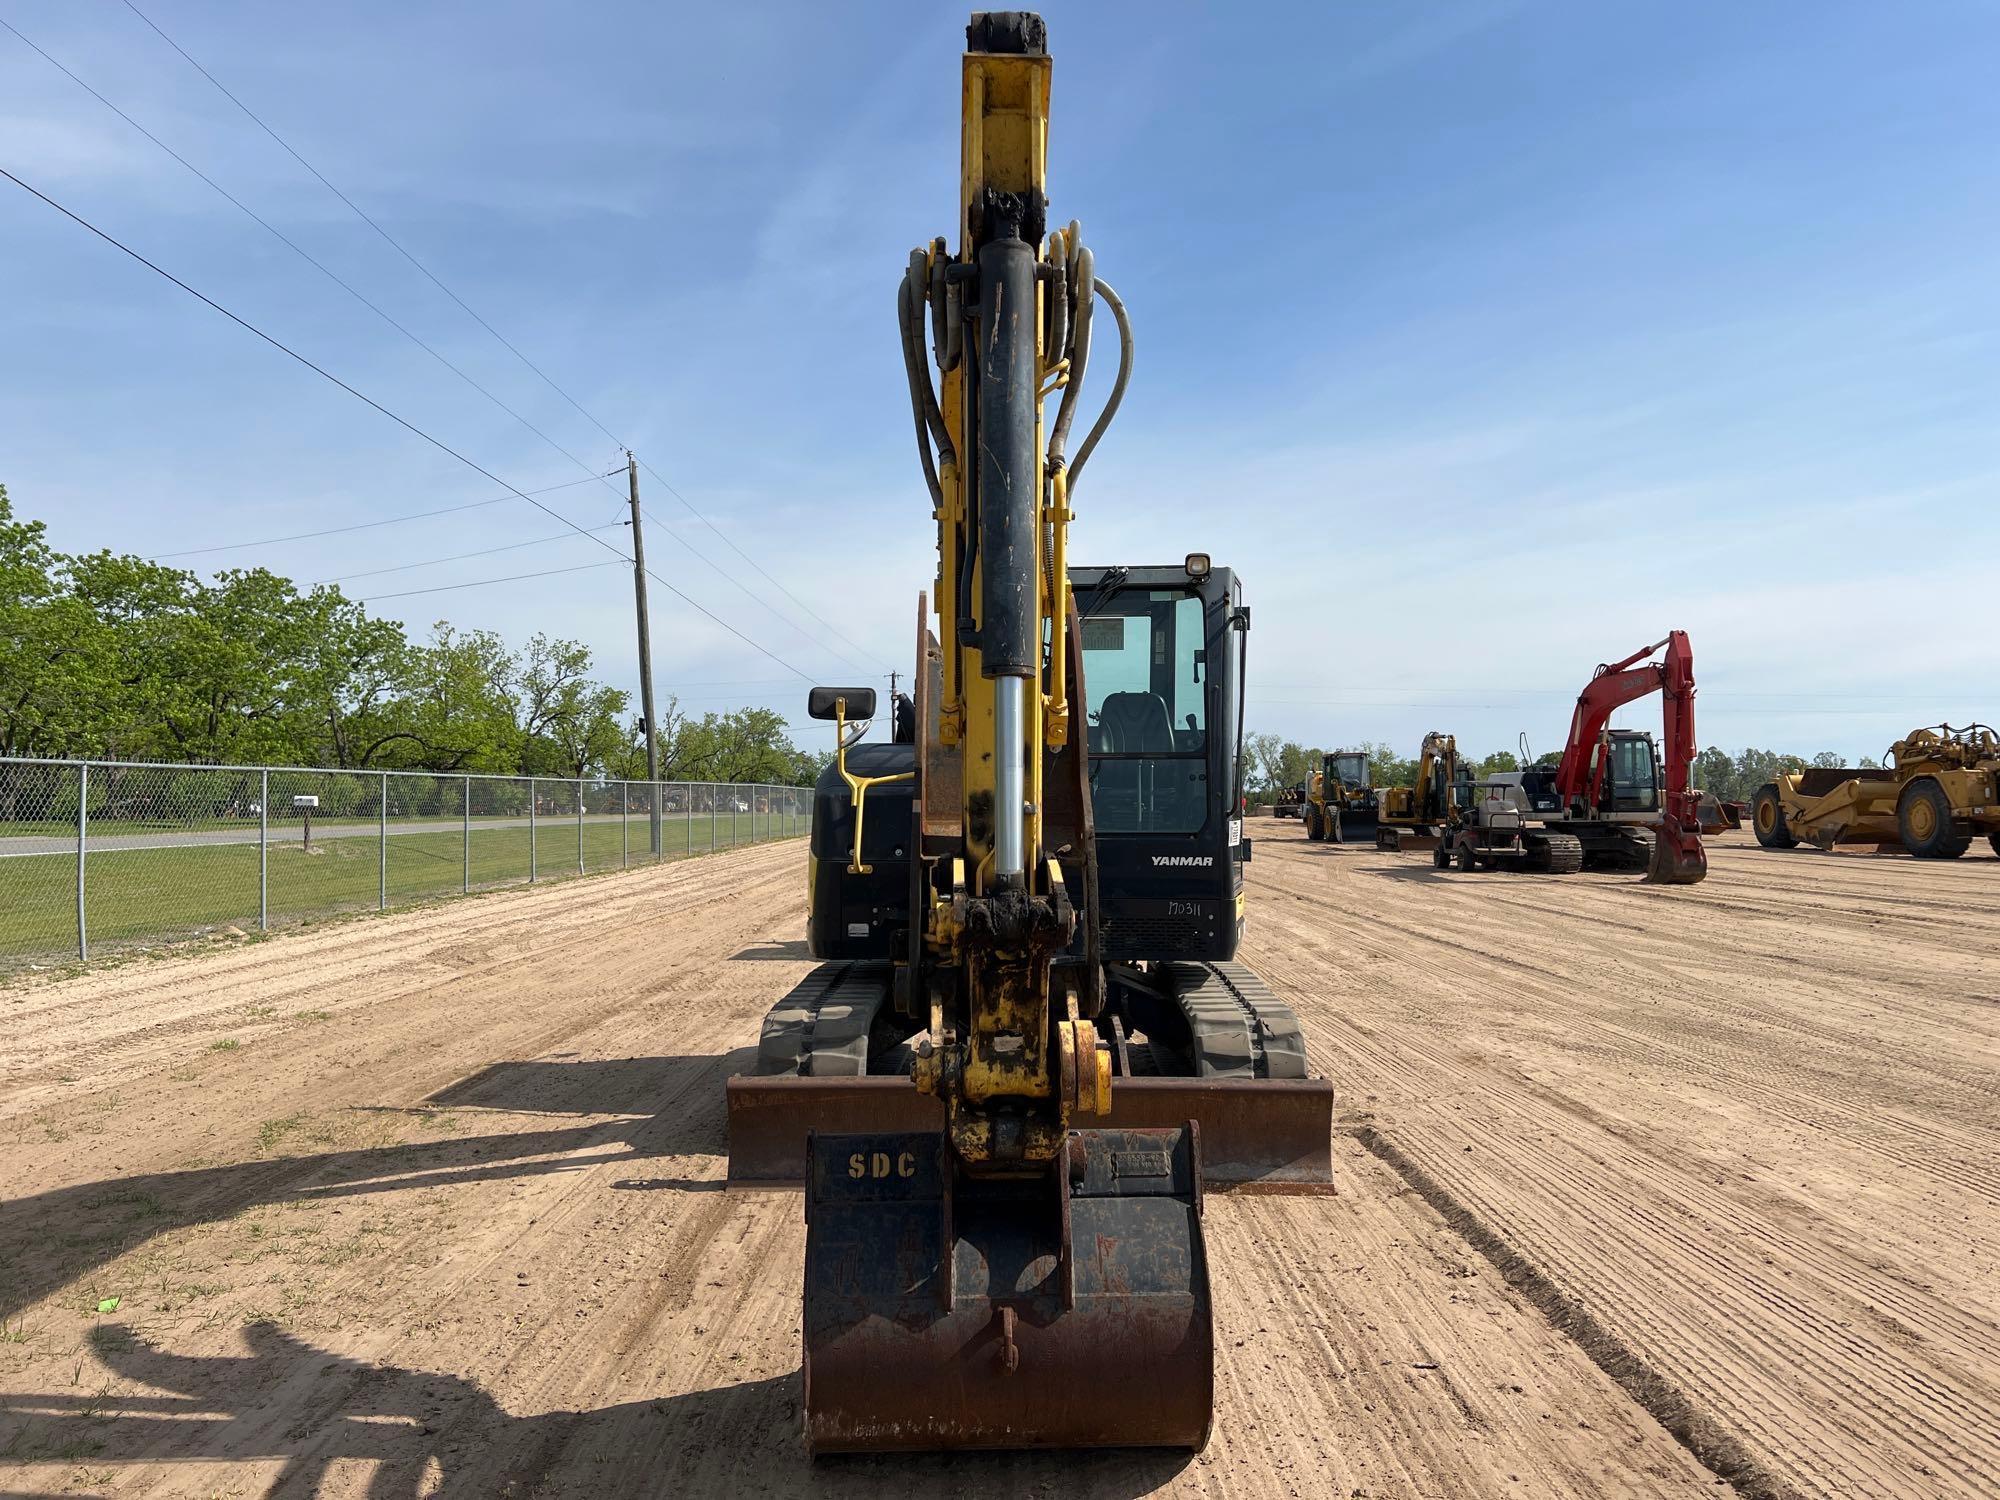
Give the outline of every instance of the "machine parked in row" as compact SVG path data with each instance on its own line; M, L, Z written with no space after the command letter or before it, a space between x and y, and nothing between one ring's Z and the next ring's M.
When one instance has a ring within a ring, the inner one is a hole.
M1378 828L1378 797L1371 781L1366 751L1347 750L1324 754L1321 767L1308 780L1302 814L1309 840L1337 843L1374 838Z
M1898 845L1916 858L1939 859L1963 856L1976 837L1985 837L2000 854L2000 735L1982 723L1963 728L1942 724L1913 731L1890 747L1885 768L1811 768L1781 776L1760 788L1752 804L1752 825L1759 843L1766 848L1788 849L1803 841L1823 850L1844 844Z

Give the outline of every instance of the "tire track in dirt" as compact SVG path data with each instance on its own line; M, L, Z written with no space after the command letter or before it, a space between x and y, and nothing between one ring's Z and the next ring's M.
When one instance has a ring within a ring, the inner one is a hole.
M1993 1309L1996 1044L1991 1010L1932 987L1933 972L1970 977L1958 994L1999 989L1984 913L1966 924L1831 922L1822 930L1769 923L1761 881L1835 880L1834 898L1881 907L1884 882L1927 891L1934 875L1961 892L1971 871L1886 861L1784 861L1720 847L1701 903L1603 878L1420 877L1395 857L1266 838L1255 866L1253 956L1305 1014L1318 1061L1366 1107L1355 1123L1574 1304L1724 1432L1772 1482L1808 1494L1963 1495L2000 1490L2000 1332ZM1823 951L1824 964L1806 973L1746 926ZM1521 975L1521 953L1533 952L1543 974Z
M30 1488L109 1487L121 1495L243 1493L546 1495L709 1493L1008 1496L1053 1491L1098 1500L1146 1494L1597 1497L1712 1494L1711 1478L1389 1170L1349 1141L1338 1143L1342 1193L1326 1199L1210 1198L1207 1211L1219 1330L1217 1430L1207 1452L902 1456L810 1464L799 1445L798 1304L804 1228L796 1195L722 1193L723 1077L748 1051L766 1007L803 974L798 850L768 849L285 936L252 948L83 976L68 993L37 997L51 1024L42 1044L0 1058L10 1076L81 1075L10 1120L8 1201L0 1204L0 1279L25 1342L0 1345L0 1442ZM250 1032L232 1022L242 1007L274 992L332 1019ZM224 1027L245 1038L236 1052L209 1052ZM125 1304L101 1320L87 1311L108 1291Z

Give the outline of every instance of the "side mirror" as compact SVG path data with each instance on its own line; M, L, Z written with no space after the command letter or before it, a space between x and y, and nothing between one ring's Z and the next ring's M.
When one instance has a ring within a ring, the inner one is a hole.
M814 687L809 694L808 713L814 719L831 721L837 717L836 704L845 699L845 716L848 721L855 722L872 719L876 712L876 690L871 687Z

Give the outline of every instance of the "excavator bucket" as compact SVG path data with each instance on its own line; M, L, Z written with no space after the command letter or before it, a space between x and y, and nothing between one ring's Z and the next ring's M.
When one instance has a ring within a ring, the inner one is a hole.
M1698 834L1669 821L1658 830L1654 839L1645 879L1646 883L1685 885L1697 883L1705 879L1707 872L1706 855Z
M1023 1180L955 1177L942 1132L814 1136L808 1146L804 1383L808 1441L814 1453L1037 1447L1144 1446L1201 1449L1213 1419L1213 1333L1201 1218L1198 1126L1174 1129L1072 1131L1053 1169Z
M1703 791L1700 796L1697 812L1701 834L1714 835L1743 827L1743 804L1721 800L1712 793Z

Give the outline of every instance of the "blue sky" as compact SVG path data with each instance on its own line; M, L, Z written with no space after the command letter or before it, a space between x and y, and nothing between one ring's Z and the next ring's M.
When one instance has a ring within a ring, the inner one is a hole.
M1986 4L1047 6L1056 65L1050 188L1134 313L1139 351L1132 395L1078 491L1080 561L1161 561L1204 548L1243 573L1253 605L1251 724L1310 742L1415 741L1435 726L1476 747L1556 746L1589 668L1682 626L1695 640L1703 742L1873 754L1914 723L1997 715L1991 598L2000 537L2000 195L2000 11ZM962 12L953 6L261 5L138 0L162 26L765 569L860 647L834 640L646 477L654 568L760 644L819 681L905 666L932 550L893 330L892 291L908 248L951 224ZM496 489L0 181L0 483L65 546L168 554L489 499ZM0 31L0 163L524 490L566 483L585 472L379 320L11 36ZM116 0L9 0L1 15L584 462L611 470L617 446L399 257ZM259 564L366 596L585 563L607 555L576 538L436 567L348 576L552 535L561 526L516 499L415 523L185 558L192 567ZM630 576L615 567L378 603L400 618L583 638L612 682L633 680ZM693 711L766 701L800 722L805 683L655 588L657 681ZM616 482L543 497L584 527L620 519Z

